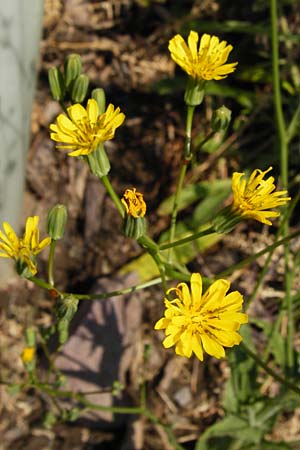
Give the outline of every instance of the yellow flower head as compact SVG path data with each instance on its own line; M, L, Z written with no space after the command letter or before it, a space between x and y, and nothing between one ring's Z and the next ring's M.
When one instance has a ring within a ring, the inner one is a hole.
M245 218L254 219L268 225L273 225L269 218L280 216L280 212L270 211L270 209L283 205L290 200L290 197L285 197L287 190L274 192L276 188L273 177L271 177L264 179L265 174L272 170L270 166L265 172L258 169L254 170L250 176L249 181L244 178L244 173L233 172L232 182L233 200L232 209L239 215Z
M60 114L56 120L56 124L51 124L50 129L52 130L51 139L61 144L56 145L58 149L65 149L71 151L67 154L71 156L83 156L92 153L97 147L101 143L114 138L115 131L123 122L125 118L124 114L120 112L120 107L114 109L114 105L110 104L105 112L99 115L99 111L97 101L89 98L86 109L80 104L74 104L67 108L69 118L64 114Z
M31 363L34 360L35 356L35 348L33 347L25 347L22 352L21 355L22 362L25 364L27 363Z
M220 80L235 70L237 62L225 64L229 55L233 48L231 45L227 45L226 41L220 41L218 37L205 34L202 35L199 46L198 45L199 37L198 33L194 31L190 31L187 45L181 35L178 34L169 41L169 49L172 58L188 75L197 80Z
M227 295L226 294L230 286L228 281L221 279L214 282L209 288L203 296L202 293L202 279L200 273L192 273L190 283L190 290L186 283L179 283L176 288L172 288L167 291L167 295L175 291L175 298L172 300L165 299L165 306L166 308L164 317L155 324L155 329L165 329L166 337L163 342L163 347L168 348L175 345L175 351L179 356L191 357L193 352L203 362L203 350L210 355L220 359L225 356L224 347L231 347L240 343L242 339L238 332L240 325L248 322L248 318L246 314L239 312L242 306L243 298L239 292L235 291Z
M146 204L143 198L142 194L136 191L136 187L131 189L127 189L125 192L121 201L125 207L127 214L128 215L133 217L134 218L144 217L146 213Z
M22 238L18 238L12 227L7 222L3 222L2 227L3 225L4 232L0 231L0 257L16 259L16 262L20 260L26 264L33 276L37 271L35 260L35 256L42 251L45 247L49 245L52 240L48 237L39 242L39 232L38 228L39 216L27 217L24 235Z

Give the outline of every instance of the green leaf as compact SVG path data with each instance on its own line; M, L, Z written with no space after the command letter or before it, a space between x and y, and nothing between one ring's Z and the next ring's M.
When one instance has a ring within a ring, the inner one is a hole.
M246 442L258 444L262 438L262 431L258 428L250 427L247 420L243 419L236 415L229 415L225 417L225 418L208 428L196 443L195 450L211 450L211 446L208 441L212 438L222 436L228 436L232 437L237 440L242 442Z
M231 179L225 179L223 180L216 180L212 183L207 183L206 187L207 191L204 200L199 203L196 207L193 213L192 219L190 223L191 226L198 226L207 222L213 218L216 214L216 210L220 209L220 207L224 200L227 198L231 191Z
M212 183L208 182L203 182L196 184L191 184L184 187L181 193L181 196L178 207L178 211L183 210L197 201L204 199L197 207L196 209L201 210L202 207L207 212L202 216L200 212L194 212L194 220L199 220L198 215L203 221L202 217L206 215L210 217L214 213L215 215L215 208L223 201L227 198L231 190L231 179L224 179L222 180L216 180ZM174 194L161 203L158 209L158 215L169 215L172 211L174 200ZM206 214L209 210L210 214ZM196 225L199 226L199 221Z
M121 274L127 274L133 272L137 273L141 282L145 282L157 277L160 275L156 264L152 258L147 252L122 267L119 272Z

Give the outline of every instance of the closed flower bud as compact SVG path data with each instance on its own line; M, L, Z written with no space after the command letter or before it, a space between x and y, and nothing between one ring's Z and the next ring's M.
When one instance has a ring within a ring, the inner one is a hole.
M91 96L97 102L99 111L99 114L103 114L105 112L106 108L106 104L105 91L101 88L97 88L92 91Z
M231 112L228 108L223 105L219 108L213 112L211 124L212 130L216 132L223 131L225 131L228 127L231 120Z
M25 332L25 337L26 343L28 347L35 347L36 342L36 338L35 329L32 327L28 327Z
M82 74L78 76L74 82L72 89L71 96L72 101L75 103L82 103L85 98L87 94L89 83L89 79L87 75L83 74Z
M48 78L51 92L53 99L57 101L61 101L64 99L66 90L64 81L63 76L59 69L57 67L53 67L48 70Z
M82 64L80 55L76 54L69 54L65 61L64 69L65 77L65 81L67 88L69 88L71 84L81 73L82 68Z
M54 240L58 240L62 238L64 234L66 222L67 220L67 211L65 206L61 204L58 204L49 210L47 218L47 232L52 239Z

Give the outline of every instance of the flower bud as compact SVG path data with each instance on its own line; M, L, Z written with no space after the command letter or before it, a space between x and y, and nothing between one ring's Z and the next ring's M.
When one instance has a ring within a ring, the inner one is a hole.
M28 347L35 347L36 343L36 338L35 329L32 327L28 327L25 332L25 337L26 343Z
M146 231L146 222L145 218L146 210L146 204L141 193L136 191L136 187L131 189L126 189L126 190L121 201L125 208L126 214L124 221L123 231L126 236L136 239L138 239L144 235Z
M69 329L70 323L74 316L77 311L78 307L79 300L74 296L70 295L70 296L66 298L62 298L58 300L56 305L55 310L57 321L57 327L59 343L63 344L67 341L69 334Z
M101 88L97 88L92 91L91 96L97 102L99 110L99 115L103 114L105 112L106 108L106 104L105 91Z
M98 146L94 151L86 156L87 161L89 165L92 174L93 174L99 178L101 178L109 173L110 169L110 163L103 145L102 143L98 145Z
M69 88L71 84L81 73L82 68L82 64L80 55L76 54L71 54L66 57L64 68L65 80L65 81L67 88Z
M64 99L66 90L64 81L63 76L59 69L57 67L53 67L48 70L48 78L51 92L53 99L57 101L61 101Z
M231 120L231 110L224 106L224 105L219 108L213 112L211 124L212 130L216 132L223 131L225 131L228 127Z
M46 223L47 232L53 240L58 240L62 238L64 234L67 217L67 211L65 206L61 204L57 204L49 210L47 218L47 225Z
M205 81L203 80L197 80L191 77L189 77L187 82L184 99L186 104L189 106L197 106L201 104L203 100L205 91L204 92Z
M82 74L78 76L74 82L72 89L71 96L72 101L75 103L82 103L85 98L87 94L89 83L89 79L87 75L83 74Z

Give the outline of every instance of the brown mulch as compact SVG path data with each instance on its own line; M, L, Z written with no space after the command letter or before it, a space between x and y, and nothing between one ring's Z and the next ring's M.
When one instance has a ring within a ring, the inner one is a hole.
M41 217L43 227L48 209L56 203L64 203L68 209L68 223L65 237L58 245L55 271L57 284L63 290L87 292L119 288L118 270L125 264L142 253L140 247L120 233L121 221L103 187L88 171L81 161L57 152L49 138L49 125L60 111L59 106L51 99L47 84L47 70L54 65L60 65L68 53L79 53L82 57L85 72L89 75L93 87L104 87L109 102L121 107L127 118L116 139L107 145L112 165L111 180L119 196L129 186L135 186L144 193L148 207L149 231L155 238L168 226L168 220L157 215L157 208L161 200L173 192L183 144L183 111L181 95L159 96L153 85L174 74L174 67L166 50L168 38L178 29L181 19L172 12L171 2L153 1L148 9L141 0L86 1L82 0L46 0L37 90L32 115L32 137L28 157L23 217L36 213ZM205 365L196 360L186 360L162 349L160 335L153 332L153 325L161 313L160 288L152 288L138 295L139 306L135 310L133 324L130 313L136 298L126 299L124 308L113 300L109 308L120 321L116 328L107 326L104 306L89 306L90 311L82 314L86 321L78 325L59 363L63 371L72 371L78 362L68 365L63 357L71 359L79 348L83 359L89 351L88 371L92 372L97 380L85 379L86 385L105 386L97 378L97 365L102 378L104 374L97 348L94 352L92 340L81 347L78 338L92 326L101 326L101 338L109 348L116 335L109 339L110 333L117 332L123 347L118 356L120 365L112 374L110 364L106 384L120 376L126 388L120 404L138 404L140 383L146 379L149 406L160 419L174 425L174 430L179 442L189 449L205 428L223 415L220 396L229 372L227 362L209 359ZM90 421L71 424L59 423L49 430L42 426L42 421L51 404L44 395L32 391L11 395L1 386L0 420L1 450L27 450L150 449L171 449L165 430L136 416L114 421L110 418L101 428L99 416ZM53 301L46 294L26 281L15 278L1 290L2 303L0 341L2 379L16 383L24 379L25 375L19 356L24 344L24 329L33 323L45 326L50 326ZM259 227L250 231L241 225L234 237L226 237L204 256L200 254L190 266L209 277L271 242L273 237ZM187 1L185 13L200 18L214 18L218 10L218 3L212 0ZM263 258L250 268L236 273L232 280L247 296L250 292L258 271L265 264ZM229 158L226 163L213 160L204 169L201 178L227 177L229 165L236 163ZM278 250L270 270L270 280L282 277L282 252ZM76 373L70 383L71 387L82 388ZM41 275L45 275L46 255L41 253ZM264 314L262 305L256 304L256 314ZM267 286L263 292L272 295L272 286ZM196 133L206 126L198 121ZM145 360L145 348L150 348L150 357Z

